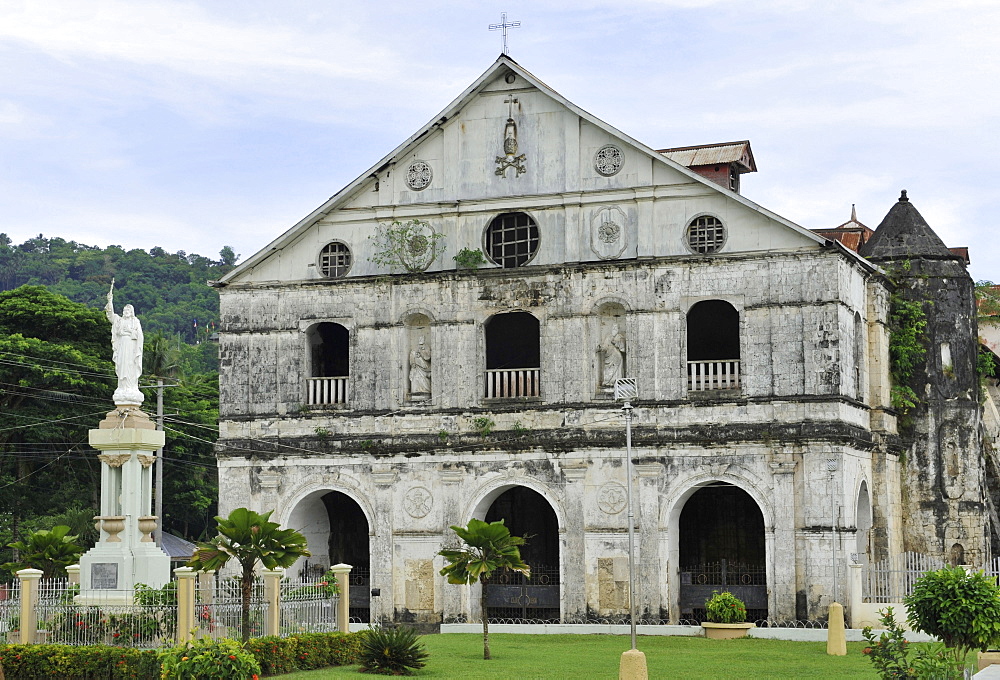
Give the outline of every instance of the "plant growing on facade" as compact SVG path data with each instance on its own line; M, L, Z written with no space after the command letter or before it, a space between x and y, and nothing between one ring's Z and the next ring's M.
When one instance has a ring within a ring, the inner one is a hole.
M469 520L467 527L450 526L464 545L460 548L440 550L439 554L449 563L440 572L450 583L472 585L478 581L482 586L480 602L482 611L484 659L491 659L489 640L487 598L489 577L498 570L516 571L530 577L530 566L523 562L520 553L520 546L525 544L525 538L512 536L502 520L489 523L474 518Z
M51 578L66 575L65 567L75 564L85 549L77 543L78 536L69 534L70 526L58 525L49 530L39 530L28 535L25 540L12 542L8 546L16 551L18 560L3 565L3 568L13 573L21 569L30 568L40 569L43 573L42 578Z
M444 249L443 234L435 232L427 222L416 219L403 222L397 220L388 225L379 225L374 235L369 237L373 244L374 253L369 257L369 261L381 267L386 267L392 270L401 270L412 273L424 271Z
M480 436L485 437L489 436L492 432L495 426L495 422L488 417L482 416L483 417L478 417L473 420L473 424Z
M912 628L935 636L944 643L946 655L950 656L953 668L964 669L969 652L973 650L985 651L989 646L1000 643L1000 589L994 580L980 572L968 573L962 566L928 572L915 582L912 593L904 598L908 611L907 621Z
M917 405L919 397L909 384L926 356L925 331L927 320L927 315L921 302L907 300L897 293L893 293L890 298L889 337L890 372L892 380L891 397L892 406L905 414Z
M486 263L486 258L480 249L462 248L453 258L458 269L475 269Z
M414 629L402 626L395 628L368 629L362 638L359 661L362 672L388 675L413 675L413 671L425 667L428 654Z
M746 621L747 612L744 603L729 591L713 591L713 596L706 601L705 605L706 615L708 622L729 624L734 623L742 623Z
M210 541L197 543L193 559L186 564L200 571L219 570L234 558L241 567L240 581L241 597L241 628L242 638L245 643L250 637L250 612L255 568L258 562L268 569L289 568L301 557L310 556L306 539L301 533L292 529L282 529L278 523L269 521L273 510L262 514L243 508L237 508L227 517L217 516L218 535Z

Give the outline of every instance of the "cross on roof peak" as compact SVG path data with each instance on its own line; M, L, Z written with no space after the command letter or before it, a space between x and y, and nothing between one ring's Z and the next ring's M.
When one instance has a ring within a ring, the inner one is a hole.
M507 36L507 29L510 28L520 27L520 21L508 22L506 12L502 12L501 17L501 22L498 24L492 24L489 26L489 30L502 30L502 54L507 55L508 53Z

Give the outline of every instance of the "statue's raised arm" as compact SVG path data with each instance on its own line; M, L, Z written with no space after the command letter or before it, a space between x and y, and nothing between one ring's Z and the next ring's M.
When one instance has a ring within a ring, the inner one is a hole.
M144 338L140 322L135 315L132 305L125 305L121 317L114 312L113 301L114 279L112 279L111 288L108 293L105 313L112 326L112 339L113 357L118 382L118 386L114 394L114 404L119 405L140 405L144 399L138 385L142 372L142 359Z

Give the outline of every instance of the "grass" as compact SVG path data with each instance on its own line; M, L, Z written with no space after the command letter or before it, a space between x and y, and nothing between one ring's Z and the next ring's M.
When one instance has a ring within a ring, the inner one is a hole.
M425 635L421 639L430 654L427 666L414 674L419 678L502 679L617 678L620 655L630 647L629 636L591 635L542 635L490 634L492 661L482 660L482 635L468 634ZM646 654L649 679L784 678L878 678L870 662L861 653L865 643L848 643L848 656L827 656L825 642L795 642L763 639L709 640L702 638L651 636L639 638L637 647ZM326 678L379 677L358 674L357 667L342 667L280 676L281 680L318 680Z

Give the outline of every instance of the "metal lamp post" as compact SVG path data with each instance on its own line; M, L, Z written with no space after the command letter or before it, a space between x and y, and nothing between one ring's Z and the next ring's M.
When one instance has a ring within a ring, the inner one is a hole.
M626 378L615 380L615 398L624 402L622 408L626 425L626 477L628 537L629 591L631 649L636 651L636 611L635 602L636 598L634 546L635 542L633 488L633 474L631 448L631 439L632 407L630 400L637 398L637 385L635 379Z

